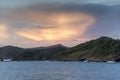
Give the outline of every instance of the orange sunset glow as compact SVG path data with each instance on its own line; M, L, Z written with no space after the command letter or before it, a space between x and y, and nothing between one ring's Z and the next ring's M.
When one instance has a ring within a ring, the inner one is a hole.
M2 41L2 40L7 38L8 37L7 30L7 26L3 24L0 24L0 41Z
M96 1L96 0L69 0L71 1L65 0L15 0L11 1L7 0L2 0L0 3L0 46L10 45L22 47L32 47L45 46L57 44L62 44L66 46L74 46L81 43L97 38L104 35L109 36L115 38L120 38L119 33L120 35L119 28L120 30L119 24L120 26L119 19L119 6L114 6L112 5L116 5L116 3L106 3L107 1L108 0L103 1L103 0ZM118 4L120 3L117 0L117 4ZM101 3L99 5L95 5L99 3ZM113 2L115 1L111 1L109 2Z
M44 23L50 22L49 23L52 27L53 25L53 28L49 28L49 26L46 30L46 28L42 29L38 28L33 28L32 31L28 29L28 30L16 32L18 33L18 35L31 39L32 39L36 41L40 41L47 40L47 41L52 40L66 40L74 38L79 35L79 36L85 33L88 27L94 23L95 22L95 18L89 15L81 13L74 13L68 14L69 13L64 14L66 13L62 14L64 13L59 14L61 13L48 17L44 16L43 18L42 16L42 20L40 17L41 20L40 21ZM44 21L44 19L46 20L48 21Z

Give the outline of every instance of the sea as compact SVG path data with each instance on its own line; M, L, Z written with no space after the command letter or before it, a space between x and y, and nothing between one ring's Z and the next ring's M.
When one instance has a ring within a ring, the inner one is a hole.
M0 62L0 80L120 80L120 63L116 63L98 62L84 62L76 61L68 62L50 61L11 61L9 62Z

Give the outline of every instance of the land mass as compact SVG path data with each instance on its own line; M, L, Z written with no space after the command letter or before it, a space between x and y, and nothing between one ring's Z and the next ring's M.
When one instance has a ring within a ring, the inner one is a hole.
M114 39L107 37L101 37L95 40L92 40L82 44L80 44L69 49L65 51L61 52L57 53L59 54L52 55L54 56L50 59L53 60L57 60L68 61L72 61L70 60L75 61L77 60L82 61L86 60L91 61L114 61L119 62L120 60L120 40L118 39Z
M66 47L60 44L55 45L46 47L42 47L29 49L21 53L16 55L16 56L11 59L13 60L17 60L18 61L25 60L29 61L27 60L50 60L51 59L53 55L55 55L60 52L63 51L67 50L69 48L67 47Z
M60 61L86 61L84 60L93 61L113 61L120 62L120 40L118 39L113 39L109 37L100 37L100 38L86 42L70 48L64 46L60 44L55 45L46 47L31 48L27 49L21 48L10 46L8 46L0 48L0 56L4 58L13 58L11 59L15 61L36 60L43 60Z

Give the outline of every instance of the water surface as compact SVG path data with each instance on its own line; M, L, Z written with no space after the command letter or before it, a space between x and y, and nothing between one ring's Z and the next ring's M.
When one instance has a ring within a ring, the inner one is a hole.
M37 61L28 61L30 62L25 61L23 62L0 62L0 80L120 80L120 63L116 63L112 64L108 63L103 63L87 62L88 63L80 62L53 62Z

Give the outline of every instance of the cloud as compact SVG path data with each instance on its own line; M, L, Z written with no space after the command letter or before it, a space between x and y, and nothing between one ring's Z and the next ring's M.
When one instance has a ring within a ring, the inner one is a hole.
M0 24L0 42L4 42L2 41L8 38L8 32L7 34L8 31L7 26L3 24Z
M38 41L49 40L47 41L52 40L66 40L74 38L79 35L80 36L84 34L89 26L93 24L95 21L94 17L91 16L86 14L80 13L67 13L65 12L63 13L64 12L56 14L52 13L52 16L47 17L47 15L39 14L40 15L43 17L39 19L42 19L39 21L43 24L47 24L55 27L51 28L44 28L42 29L38 27L39 28L28 29L24 31L18 31L17 34L22 36L28 38Z
M5 25L0 25L0 38L4 38L8 35L6 35L7 29Z
M41 4L39 3L44 4L44 3L47 4L55 3L68 4L72 3L77 4L98 4L111 5L119 5L120 4L120 0L11 0L13 1L7 0L1 0L0 5L0 7L5 7L9 8L13 7L11 8L16 7L23 7L36 4L38 3Z
M6 34L6 36L1 35L7 38L2 39L3 42L1 43L8 44L23 46L30 46L30 45L34 46L43 45L48 45L58 43L62 43L66 45L73 45L78 44L99 36L106 35L114 35L117 33L119 36L119 24L120 26L119 20L120 6L115 6L99 4L76 4L72 3L70 4L64 3L66 4L60 3L53 3L47 4L49 3L43 4L38 3L33 5L25 6L19 8L15 8L7 10L5 10L3 9L0 13L0 20L1 24L7 24L7 27L0 32L4 31L3 32L3 34Z
M85 0L87 1L83 2L84 4L87 3L98 4L111 5L119 5L120 4L120 0Z

